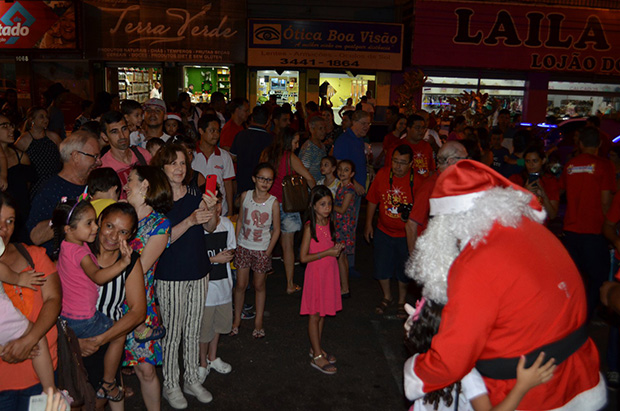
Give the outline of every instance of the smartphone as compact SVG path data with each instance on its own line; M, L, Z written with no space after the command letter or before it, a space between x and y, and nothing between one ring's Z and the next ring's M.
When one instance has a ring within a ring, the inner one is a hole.
M530 184L536 181L540 178L541 173L530 173L528 177L527 185L528 184Z
M218 175L212 174L208 175L207 175L206 179L205 192L206 193L209 191L215 195L216 192L217 176Z

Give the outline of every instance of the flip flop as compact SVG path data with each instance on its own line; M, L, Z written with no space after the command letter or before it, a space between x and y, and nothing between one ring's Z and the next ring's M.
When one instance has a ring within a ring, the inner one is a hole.
M298 292L302 290L302 287L296 284L294 284L294 289L292 291L288 290L285 292L289 295L291 295Z
M233 337L238 335L239 333L239 327L232 327L231 332L230 331L229 336Z
M261 339L265 337L266 334L265 333L264 329L254 329L252 333L253 338L257 339Z

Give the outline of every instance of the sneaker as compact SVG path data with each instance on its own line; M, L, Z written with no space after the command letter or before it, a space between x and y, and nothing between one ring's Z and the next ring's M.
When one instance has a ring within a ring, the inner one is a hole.
M210 372L210 368L208 365L205 369L205 367L199 367L198 371L198 375L199 381L201 385L204 384L205 381Z
M620 386L620 373L616 371L609 371L606 373L607 387L611 390L617 390Z
M211 402L213 398L212 394L207 390L199 383L193 384L185 384L184 387L183 392L189 395L195 396L198 400L200 402L205 404Z
M180 387L173 387L175 388L168 389L164 388L162 395L164 399L168 401L171 407L175 409L186 409L188 406L188 402L184 397L181 391Z
M229 364L225 362L219 357L218 357L213 361L208 361L207 359L209 366L209 368L214 370L221 374L227 374L231 372L233 367Z
M254 308L254 305L250 304L244 304L243 309L244 310L250 311L251 310Z
M241 319L243 320L247 320L254 319L256 316L255 312L254 312L247 310L243 309L245 310L242 310Z

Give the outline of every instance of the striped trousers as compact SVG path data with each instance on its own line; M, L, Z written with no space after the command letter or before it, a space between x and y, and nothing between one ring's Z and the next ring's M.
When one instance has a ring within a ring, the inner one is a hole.
M208 280L206 276L202 279L191 281L174 281L156 280L156 287L162 321L167 330L166 335L162 340L164 388L169 389L180 386L179 379L180 375L179 362L179 346L183 338L184 380L185 384L191 384L198 383L199 352L199 340L202 317L205 303Z

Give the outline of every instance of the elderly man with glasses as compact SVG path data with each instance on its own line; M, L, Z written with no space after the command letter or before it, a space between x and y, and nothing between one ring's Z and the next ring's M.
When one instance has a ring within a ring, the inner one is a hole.
M50 225L52 214L54 209L62 197L76 198L84 191L87 178L91 170L101 165L100 151L97 136L84 130L80 130L73 133L59 145L60 156L63 166L61 171L56 175L50 177L34 195L30 214L26 226L33 244L44 247L48 255L52 256L53 246L53 231Z
M464 146L460 143L456 141L449 141L440 148L437 154L437 172L427 179L416 193L414 200L414 204L408 219L406 226L407 241L409 252L412 253L418 236L422 233L428 223L430 207L429 202L430 196L440 174L450 166L461 160L468 158L468 154Z

